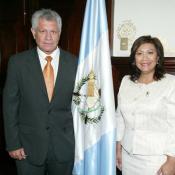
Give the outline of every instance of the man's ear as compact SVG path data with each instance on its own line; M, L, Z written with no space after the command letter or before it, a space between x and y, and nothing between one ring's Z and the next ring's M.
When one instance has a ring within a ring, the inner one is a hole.
M34 29L32 27L31 30L34 40L35 38L35 33L36 33Z

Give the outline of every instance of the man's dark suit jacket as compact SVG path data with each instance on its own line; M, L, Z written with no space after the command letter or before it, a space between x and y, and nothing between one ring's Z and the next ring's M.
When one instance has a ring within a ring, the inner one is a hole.
M3 104L4 122L6 142L8 152L23 147L27 155L27 159L32 163L38 165L43 164L47 154L49 144L53 144L54 152L58 161L61 162L66 162L74 159L74 139L73 120L71 110L71 103L77 67L77 59L67 52L60 49L60 57L58 70L53 97L50 103L49 102L42 72L36 48L31 50L23 52L11 57L9 61L7 75L3 97Z

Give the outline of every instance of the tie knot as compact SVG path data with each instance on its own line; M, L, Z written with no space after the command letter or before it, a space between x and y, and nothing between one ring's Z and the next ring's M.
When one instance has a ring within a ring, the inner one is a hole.
M45 59L49 62L53 61L52 60L52 57L51 56L47 56Z

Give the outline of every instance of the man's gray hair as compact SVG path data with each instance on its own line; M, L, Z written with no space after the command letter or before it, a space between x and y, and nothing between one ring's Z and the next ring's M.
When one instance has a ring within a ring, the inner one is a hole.
M56 21L58 26L59 32L61 32L62 24L62 20L60 16L57 12L50 9L40 9L42 10L37 10L32 16L31 22L32 24L32 28L35 30L38 26L39 21L40 19L44 19L48 21L54 21L52 20Z

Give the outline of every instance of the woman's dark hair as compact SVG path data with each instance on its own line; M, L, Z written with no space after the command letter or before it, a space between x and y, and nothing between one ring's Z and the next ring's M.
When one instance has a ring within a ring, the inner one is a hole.
M132 46L131 50L130 59L130 64L131 70L130 79L133 81L137 81L140 76L141 72L137 67L135 63L135 56L138 49L142 44L150 43L154 45L156 49L158 57L159 57L158 62L156 65L155 70L154 76L154 80L159 80L164 77L165 72L164 67L164 50L162 45L159 39L155 37L152 37L148 35L149 36L142 36L135 40L135 41Z

